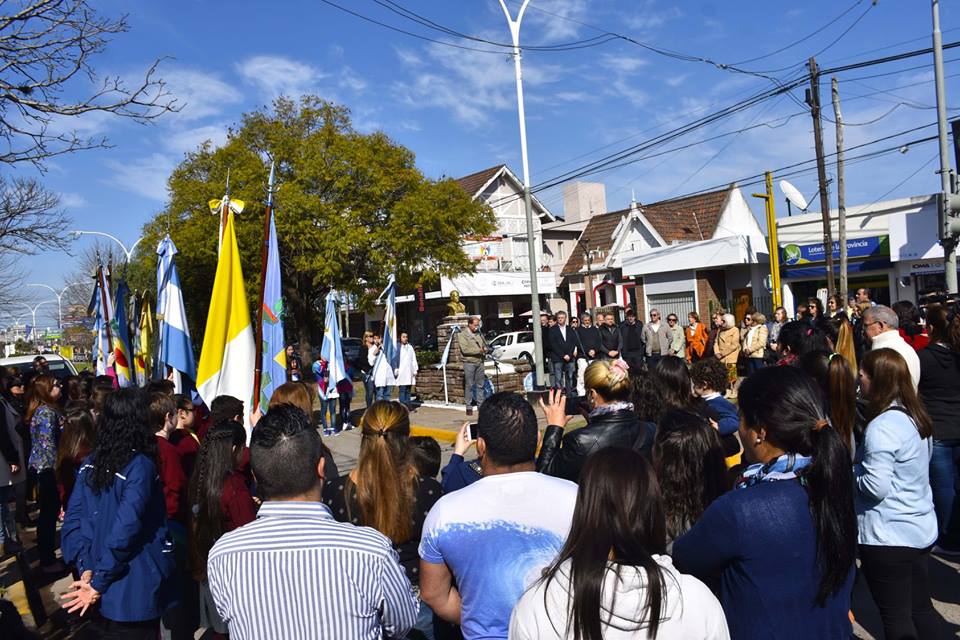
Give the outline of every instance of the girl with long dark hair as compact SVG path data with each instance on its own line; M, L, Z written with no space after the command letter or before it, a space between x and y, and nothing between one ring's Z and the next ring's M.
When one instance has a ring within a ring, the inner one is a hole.
M689 411L673 409L667 412L660 420L653 447L653 463L662 493L666 519L666 532L668 547L672 548L673 541L688 530L700 517L706 508L728 489L725 458L718 433L702 415Z
M60 438L55 469L59 495L62 504L67 505L75 484L77 474L84 459L91 453L95 440L95 428L89 409L85 403L70 406L67 410L64 420L63 432Z
M565 639L592 640L634 638L724 639L729 637L723 613L716 598L702 582L677 570L665 552L666 527L663 512L663 503L655 474L643 456L629 449L609 448L597 452L586 461L581 476L570 532L558 557L545 571L543 577L522 596L512 614L509 637L518 640Z
M28 465L31 472L35 474L39 506L39 514L37 526L37 541L42 571L49 573L58 573L64 570L63 564L57 560L55 543L56 523L61 507L55 473L58 441L62 427L62 418L59 407L61 392L60 382L52 376L43 374L34 378L27 393L27 407L24 419L29 428L31 444Z
M224 637L228 632L227 626L216 610L207 580L206 569L208 555L214 543L224 534L253 521L256 516L256 508L244 476L238 470L245 443L245 430L233 420L223 422L208 431L196 458L189 489L189 498L193 514L190 531L190 563L194 579L200 582L200 626L213 629L215 637Z
M852 458L855 449L854 434L854 425L856 418L856 377L855 370L843 355L822 350L808 352L798 360L798 367L818 384L826 401L831 424L846 442Z
M921 399L933 422L933 445L930 467L930 480L939 530L938 544L933 553L960 557L960 502L957 498L956 486L960 486L960 391L960 316L951 316L945 306L931 304L926 310L927 327L931 342L927 348L918 352L921 373L918 391Z
M894 350L883 348L868 352L861 363L860 386L867 403L868 424L865 431L861 462L854 469L857 492L856 504L859 533L861 569L880 612L886 638L940 638L946 632L930 598L928 568L930 548L937 539L937 523L929 480L932 423L916 394L906 360Z
M857 530L853 504L853 481L848 451L842 436L831 426L814 382L795 367L773 367L753 375L741 385L739 400L741 419L740 435L747 458L757 463L746 468L735 489L714 501L691 530L674 542L673 555L677 568L702 577L720 575L720 595L733 638L850 638L852 630L848 615L853 580Z
M147 419L149 411L148 395L142 389L129 388L115 391L107 397L100 417L94 450L81 469L67 509L61 533L64 558L76 568L81 577L71 585L72 591L64 595L64 609L83 615L91 605L99 601L99 618L92 622L93 636L155 639L159 632L159 618L171 600L175 564L172 543L167 532L165 501L156 465L156 439Z

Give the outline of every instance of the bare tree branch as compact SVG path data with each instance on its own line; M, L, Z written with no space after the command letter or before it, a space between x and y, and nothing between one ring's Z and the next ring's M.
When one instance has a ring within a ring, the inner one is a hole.
M69 221L60 205L60 196L47 190L33 178L14 178L11 182L0 175L0 255L5 255L10 253L31 255L47 249L66 249L68 245L66 232Z

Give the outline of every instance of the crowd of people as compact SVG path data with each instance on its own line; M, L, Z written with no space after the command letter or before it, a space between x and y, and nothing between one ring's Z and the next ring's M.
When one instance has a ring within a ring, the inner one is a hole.
M930 601L930 553L960 558L960 507L956 498L960 462L960 318L939 304L920 309L866 304L855 313L808 302L803 316L790 322L781 308L768 326L762 314L720 315L708 330L694 314L687 328L678 328L675 316L641 325L631 313L619 328L606 316L595 330L588 315L571 328L561 313L549 332L556 384L535 406L520 394L500 391L480 400L475 433L465 423L445 467L436 440L412 436L408 406L374 394L357 425L362 440L355 467L341 474L323 438L343 414L326 403L323 371L279 386L265 411L245 424L243 401L223 395L206 407L159 380L145 389L114 389L114 379L87 375L58 379L43 370L3 377L0 438L0 526L5 552L19 552L19 527L35 524L41 571L75 576L63 603L98 638L192 638L201 627L213 638L585 638L851 638L852 584L860 570L880 613L886 638L941 638L948 630ZM27 521L33 494L39 514L34 524ZM575 412L586 417L585 426L569 428ZM379 347L370 335L364 357ZM549 425L541 434L537 409Z

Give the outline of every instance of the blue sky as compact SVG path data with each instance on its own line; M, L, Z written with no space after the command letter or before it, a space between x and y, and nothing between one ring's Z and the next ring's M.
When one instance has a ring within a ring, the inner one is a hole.
M429 176L460 176L504 161L520 172L515 86L512 61L507 55L469 51L426 42L373 25L320 2L128 2L97 0L96 9L111 17L129 11L130 32L115 38L98 60L99 71L133 78L158 57L167 57L159 71L184 108L149 127L98 115L69 124L84 134L108 136L114 148L77 153L51 162L44 182L60 194L77 228L111 231L130 245L137 237L141 225L164 206L166 178L185 153L207 139L220 143L243 112L268 104L275 95L313 93L349 106L358 130L381 130L416 153L419 167ZM531 172L534 185L771 87L770 80L659 55L617 39L604 45L565 52L527 52L523 58ZM521 42L546 45L580 40L611 31L685 54L730 63L765 55L808 35L854 4L852 0L793 3L746 0L735 2L667 2L663 0L532 0L521 31ZM813 158L812 120L802 112L803 87L778 97L654 149L654 153L762 123L766 125L585 178L605 182L609 210L626 206L633 191L640 202L653 202ZM837 22L794 48L741 66L784 80L803 73L806 57L825 48L866 11L845 37L817 56L822 68L929 46L931 25L929 2L882 0L874 7L864 0ZM935 121L932 62L930 56L838 74L848 147ZM847 167L847 206L938 190L934 142ZM398 0L401 5L459 31L503 43L510 37L497 0ZM21 260L28 281L61 286L76 267L76 257L50 253ZM429 31L368 0L335 0L339 4L383 22L447 42L471 43ZM941 4L945 43L960 39L960 13L954 3ZM847 155L852 155L935 134L934 126ZM816 190L814 171L790 179L810 198ZM960 53L945 52L947 77L960 73ZM562 216L559 190L539 194L547 206ZM960 83L948 78L948 104L960 106ZM826 152L834 151L834 130L825 122ZM820 90L830 119L828 78ZM94 242L86 237L75 244L76 253ZM50 313L39 324L51 324Z

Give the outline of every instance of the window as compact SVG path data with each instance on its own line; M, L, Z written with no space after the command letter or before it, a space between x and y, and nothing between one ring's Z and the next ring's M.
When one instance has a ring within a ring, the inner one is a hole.
M562 241L558 241L558 246L559 260L561 261L565 261L564 242Z
M517 343L533 343L533 332L520 332L517 338Z

